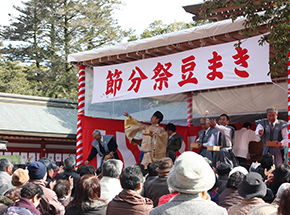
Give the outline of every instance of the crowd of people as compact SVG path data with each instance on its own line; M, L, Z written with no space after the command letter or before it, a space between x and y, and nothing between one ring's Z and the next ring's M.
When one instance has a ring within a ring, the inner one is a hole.
M232 168L230 164L221 161L214 169L210 160L192 151L183 152L173 163L172 158L166 157L149 164L146 170L142 164L138 164L124 168L122 160L110 159L102 163L102 173L97 175L95 167L88 165L82 165L76 168L74 157L67 157L64 162L64 168L57 169L50 168L54 164L46 158L30 163L25 169L19 168L12 172L13 166L6 158L0 159L0 175L1 181L0 188L1 192L0 201L0 214L42 215L51 214L64 214L71 215L94 214L101 215L130 214L134 215L149 214L153 215L172 214L211 214L254 215L277 214L286 215L290 214L290 208L288 204L290 197L290 167L286 164L281 164L274 169L275 164L272 156L268 154L262 156L261 165L255 168L251 167L248 171L245 167L237 166Z
M288 204L290 197L290 168L283 158L283 150L286 132L284 123L277 120L278 113L276 109L271 108L267 110L267 119L259 121L255 132L250 130L252 124L245 124L239 133L229 123L229 118L225 113L220 116L218 122L205 118L201 119L202 129L197 140L200 152L186 151L176 158L176 152L181 146L183 137L176 133L176 128L171 122L163 129L159 124L164 116L158 111L153 114L150 125L142 124L125 112L128 118L125 122L125 133L131 143L139 145L142 153L140 163L124 168L123 162L116 155L117 144L114 136L109 135L102 140L102 134L96 129L93 134L92 150L85 164L77 167L75 158L69 157L64 160L63 166L58 167L54 162L44 158L30 163L24 168L15 169L9 160L5 158L0 159L0 214L43 215L88 215L92 214L103 215L125 214L130 215L181 215L195 214L204 215L208 214L253 215L262 215L271 214L290 215L290 208ZM249 141L260 141L260 137L264 143L263 153L259 162L248 164L248 149ZM94 166L88 164L97 153L103 157L101 167L97 171ZM210 151L206 146L221 146L219 151Z

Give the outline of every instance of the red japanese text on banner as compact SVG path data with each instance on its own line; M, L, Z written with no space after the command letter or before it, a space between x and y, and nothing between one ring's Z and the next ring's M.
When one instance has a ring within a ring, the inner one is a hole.
M235 86L267 82L271 82L270 78L267 74L269 71L268 60L269 62L269 45L258 46L258 41L260 36L245 39L239 48L234 46L237 41L217 45L198 48L174 54L120 64L98 67L94 67L94 85L92 103L104 102L122 100L146 97L166 95L198 90Z

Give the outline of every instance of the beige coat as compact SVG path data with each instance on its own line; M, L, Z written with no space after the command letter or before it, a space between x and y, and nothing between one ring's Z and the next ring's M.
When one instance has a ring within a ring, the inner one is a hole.
M146 168L148 164L161 159L165 157L166 153L168 138L167 132L161 127L158 125L148 125L138 122L135 118L131 117L132 118L127 118L125 121L125 133L127 137L131 143L137 133L142 130L150 131L151 135L143 135L142 143L141 144L140 151L144 152L144 156L142 162L140 163L144 164L145 168Z

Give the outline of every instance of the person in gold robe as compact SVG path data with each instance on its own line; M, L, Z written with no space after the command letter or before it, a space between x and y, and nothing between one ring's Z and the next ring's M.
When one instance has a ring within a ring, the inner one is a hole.
M141 163L147 168L148 164L161 159L162 158L166 157L166 153L168 138L168 134L159 124L163 119L163 114L159 111L157 111L152 115L149 126L138 121L126 112L123 115L129 117L124 121L125 128L125 133L130 143L140 146L140 151L144 153L144 155Z

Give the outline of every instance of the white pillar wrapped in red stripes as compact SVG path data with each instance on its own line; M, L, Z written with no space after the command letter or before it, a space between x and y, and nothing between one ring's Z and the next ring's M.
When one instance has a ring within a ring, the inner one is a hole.
M290 153L289 148L290 150L290 50L289 48L288 57L288 165L289 163Z
M83 158L83 145L82 134L81 117L79 116L84 115L85 105L85 66L81 65L80 67L79 65L79 85L78 92L79 90L78 103L78 113L77 130L77 134L76 153L76 165L78 166L84 163Z
M189 93L187 95L187 126L189 127L193 125L192 112L192 95L193 94Z

